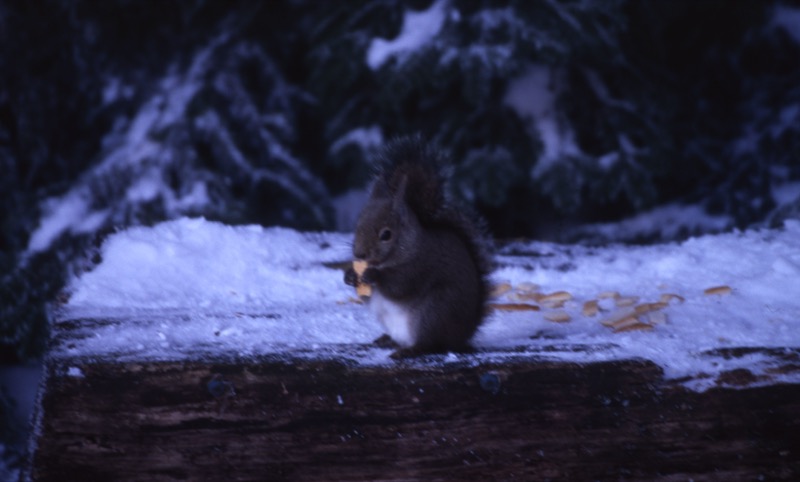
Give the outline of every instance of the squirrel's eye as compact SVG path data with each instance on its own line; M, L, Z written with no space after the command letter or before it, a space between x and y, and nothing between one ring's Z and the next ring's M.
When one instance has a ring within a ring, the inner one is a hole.
M392 238L392 234L391 230L387 228L384 228L380 231L379 235L379 239L382 241L388 241Z

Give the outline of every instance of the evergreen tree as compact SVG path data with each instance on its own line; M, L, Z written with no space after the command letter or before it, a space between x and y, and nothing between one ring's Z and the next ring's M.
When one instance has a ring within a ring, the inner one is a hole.
M495 236L563 237L570 225L615 221L670 202L700 205L740 228L769 219L776 225L800 209L787 186L800 181L798 134L800 110L800 35L787 20L798 9L781 1L678 0L667 2L552 0L400 0L235 2L169 1L154 7L150 2L49 0L0 4L0 249L0 343L23 357L42 351L47 302L54 299L67 274L81 267L75 262L110 230L195 214L230 223L280 224L303 229L336 229L334 211L369 181L369 159L387 138L418 132L449 152L454 161L452 192L482 213Z

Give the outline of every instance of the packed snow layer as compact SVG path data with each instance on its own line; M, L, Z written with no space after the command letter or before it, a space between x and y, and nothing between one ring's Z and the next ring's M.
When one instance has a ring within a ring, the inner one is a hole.
M479 352L470 359L529 356L533 358L583 362L640 357L661 365L669 379L692 377L691 387L701 389L713 385L717 374L745 367L759 380L800 382L799 372L775 373L774 358L757 349L732 356L728 350L742 347L785 348L788 355L800 348L800 222L787 222L785 229L744 232L694 238L682 243L640 247L614 246L594 248L534 242L511 243L499 250L493 282L512 288L492 302L503 305L519 302L524 294L537 291L543 294L564 291L571 297L555 308L539 302L540 311L494 311L473 341ZM327 354L352 351L361 363L391 363L388 350L365 346L383 333L365 306L356 302L354 290L343 283L342 264L350 259L351 234L303 233L281 228L234 227L199 219L184 218L148 228L133 228L111 235L101 247L102 261L92 270L69 282L69 301L59 308L54 332L56 357L109 357L117 360L176 359L207 356L246 357L283 353ZM616 306L633 300L637 304L652 303L668 300L658 311L663 313L648 330L616 331L602 323L628 308ZM596 300L600 311L593 315L583 314L585 302ZM725 286L721 294L706 294L706 288ZM570 320L558 323L549 320L557 312ZM452 354L443 361L464 359Z

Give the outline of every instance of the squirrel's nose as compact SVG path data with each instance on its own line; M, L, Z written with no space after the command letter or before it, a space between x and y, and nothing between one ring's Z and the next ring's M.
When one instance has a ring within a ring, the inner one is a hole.
M365 248L365 244L357 234L352 245L352 251L354 259L359 260L364 260L368 252Z
M361 248L357 246L354 246L353 251L353 255L355 259L359 260L363 260L366 258L367 254L364 249Z

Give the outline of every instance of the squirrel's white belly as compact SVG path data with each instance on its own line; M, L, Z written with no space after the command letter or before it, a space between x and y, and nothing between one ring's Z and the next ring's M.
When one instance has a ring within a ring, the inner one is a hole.
M409 347L415 344L414 335L411 326L411 320L410 313L402 306L382 296L377 290L373 290L369 305L371 310L383 325L387 333L395 342L404 347Z

